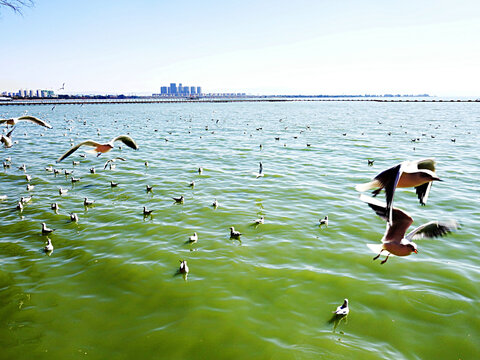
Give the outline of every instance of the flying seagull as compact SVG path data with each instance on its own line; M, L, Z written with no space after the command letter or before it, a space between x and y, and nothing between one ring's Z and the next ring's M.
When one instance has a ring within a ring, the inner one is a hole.
M138 149L138 147L134 140L128 135L121 135L114 138L108 142L103 144L97 142L92 140L87 140L80 143L74 146L70 149L64 154L56 161L58 163L70 155L82 146L89 146L94 148L92 152L97 152L97 157L102 153L108 152L114 148L114 143L117 141L122 141L126 145L136 150Z
M421 205L425 205L427 201L431 186L433 181L442 181L435 173L435 162L432 158L415 161L405 161L384 171L379 174L371 181L364 184L360 184L355 187L357 191L363 192L372 189L377 189L373 191L373 196L378 195L382 189L385 189L387 206L388 222L392 225L392 209L393 199L396 188L415 187L417 195Z
M387 261L390 254L398 256L408 256L413 252L418 254L417 246L412 240L416 239L440 237L445 235L453 231L458 228L458 223L453 220L447 222L431 221L419 226L410 232L405 236L406 232L413 222L412 217L402 210L397 208L393 208L392 224L388 224L388 210L386 204L376 199L362 194L359 198L365 202L375 211L378 216L387 221L387 225L385 233L382 239L382 244L377 248L381 251L372 259L377 260L383 251L388 251L387 257L380 263L383 264ZM373 244L369 244L368 247L373 250L377 247Z
M11 135L15 129L15 127L14 127L5 135L1 134L0 141L0 143L3 143L5 148L9 148L13 146L13 142L11 138Z
M48 128L52 128L52 126L44 121L37 118L33 116L27 115L23 116L17 117L16 118L4 119L0 119L0 124L4 123L7 125L11 125L11 126L15 125L20 121L29 121L34 123Z

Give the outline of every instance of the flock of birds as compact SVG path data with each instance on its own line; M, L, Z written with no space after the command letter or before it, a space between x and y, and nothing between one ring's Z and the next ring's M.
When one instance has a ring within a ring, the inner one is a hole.
M385 265L390 255L401 256L407 256L413 253L418 253L418 247L412 240L428 237L437 237L446 235L458 228L458 223L452 220L447 222L431 221L417 227L405 235L413 221L412 217L402 210L393 206L394 196L396 189L414 187L421 205L426 205L433 181L442 181L435 173L435 161L431 159L423 159L416 161L405 161L379 173L370 182L356 186L357 191L362 192L373 190L371 197L363 194L358 197L364 202L380 217L386 222L386 229L380 244L366 244L369 248L378 254L372 259L377 260L384 251L387 257L380 262ZM73 146L57 159L58 164L82 147L89 147L91 152L100 155L114 149L114 144L118 141L135 150L139 149L137 143L128 135L120 135L105 143L101 143L91 140L85 140ZM51 125L33 116L26 115L15 118L0 119L0 124L7 125L2 134L0 139L5 148L10 148L17 142L12 139L12 134L19 122L26 121L51 129ZM349 314L348 299L345 299L342 305L338 306L332 319L336 324ZM180 266L176 272L183 275L186 280L189 270L186 260L180 260ZM22 211L25 204L31 200L31 196L22 197L17 204L17 210ZM122 156L107 160L104 169L108 167L113 168L117 160L126 161ZM242 233L230 226L230 235L231 239L240 239ZM54 248L51 240L47 237L44 251L50 255ZM42 223L42 235L49 235L55 230L47 227L46 223ZM264 176L262 161L257 172L254 177L259 178ZM195 232L188 239L188 243L196 243L199 235ZM384 189L386 201L381 203L376 197ZM263 224L266 219L262 216L252 222L256 226ZM328 226L328 215L318 221L320 226ZM153 211L143 207L143 217L151 216ZM84 197L84 206L88 207L93 204L93 200ZM70 212L70 221L79 222L78 215ZM3 163L4 168L9 167L12 159L8 156ZM184 195L172 199L177 203L184 203ZM44 170L56 173L61 172L51 166ZM51 207L56 213L59 208L58 203L52 203ZM59 195L65 194L68 190L60 188ZM217 199L211 204L215 208L219 206ZM27 184L27 191L33 190L33 185ZM152 186L146 185L146 192L152 191ZM72 184L80 180L71 176ZM26 173L26 180L30 183L31 176ZM373 160L368 159L368 166L373 166ZM22 165L19 169L26 172L26 166ZM111 187L115 187L119 184L111 181ZM72 174L67 170L63 170L66 176ZM0 194L0 200L5 200L6 196ZM189 186L194 187L196 182L192 181ZM202 174L203 169L199 168L197 173ZM95 169L91 168L90 172L95 174ZM147 161L144 166L149 166Z

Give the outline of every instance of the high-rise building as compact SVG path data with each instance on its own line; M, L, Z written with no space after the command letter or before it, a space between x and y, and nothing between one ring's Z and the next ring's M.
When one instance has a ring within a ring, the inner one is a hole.
M182 83L179 83L178 90L178 94L181 94L179 95L183 94L184 90L183 89Z
M196 87L192 86L190 88L190 94L192 95L196 94L195 88Z
M172 95L176 95L178 94L177 89L176 83L171 83L170 86L170 94Z
M200 95L202 94L201 90L201 87L199 86L198 85L196 92L199 96Z
M168 94L167 88L166 86L162 86L161 89L161 95L165 95Z

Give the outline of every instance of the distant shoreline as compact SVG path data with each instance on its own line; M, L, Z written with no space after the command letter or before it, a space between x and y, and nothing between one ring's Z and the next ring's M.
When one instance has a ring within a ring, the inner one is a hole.
M139 104L162 103L230 103L253 102L345 102L376 102L399 103L432 103L473 102L480 103L480 99L440 99L424 98L420 99L392 98L286 98L219 98L213 99L209 98L197 99L164 99L146 98L142 99L137 98L133 99L74 99L70 100L60 99L18 100L4 100L0 101L0 106L15 106L38 105L81 105L104 104Z

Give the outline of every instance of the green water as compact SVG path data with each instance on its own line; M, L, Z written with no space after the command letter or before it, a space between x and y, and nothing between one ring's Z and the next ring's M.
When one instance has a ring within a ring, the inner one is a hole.
M277 102L273 103L87 105L0 107L0 117L20 116L25 110L53 124L51 131L25 122L18 125L12 137L19 142L13 148L0 150L1 159L12 157L12 167L0 171L0 194L9 198L0 202L0 359L408 359L477 359L480 353L479 287L480 175L479 147L480 109L476 103ZM438 174L445 182L434 183L426 208L419 205L413 189L398 189L394 204L412 214L415 226L431 220L458 219L462 228L447 238L418 240L419 254L403 258L393 257L381 266L365 244L379 242L386 226L359 198L353 187L402 160L435 157ZM100 157L78 151L58 165L54 161L74 143L90 138L101 142L127 132L139 143L138 152L124 146ZM334 310L346 297L350 302L350 315L335 328L328 322ZM55 248L50 257L41 251L47 238L41 234L41 222L56 230L50 237ZM44 171L48 165L71 170L82 180L73 186L67 177ZM17 168L24 162L36 188L27 193L24 173ZM15 208L19 198L30 194L34 197L21 214ZM127 161L116 161L116 169L102 169L106 159L122 155ZM187 260L190 272L187 278L176 274L181 259ZM239 241L230 239L229 228L233 226L243 233ZM251 222L263 214L266 223L255 228ZM143 218L143 205L155 210L152 217ZM329 214L329 228L318 226L320 219ZM69 222L70 211L79 214L79 224ZM186 242L195 231L200 239L195 245ZM85 209L83 198L95 199L95 205ZM262 160L265 177L254 177ZM184 205L174 204L172 197L185 196ZM55 201L61 206L57 215L49 206ZM69 188L68 194L59 196L58 188ZM155 186L150 194L145 191L146 184ZM216 197L220 205L216 210L211 205ZM120 183L117 188L110 188L110 180ZM372 168L367 165L368 158L376 160Z

